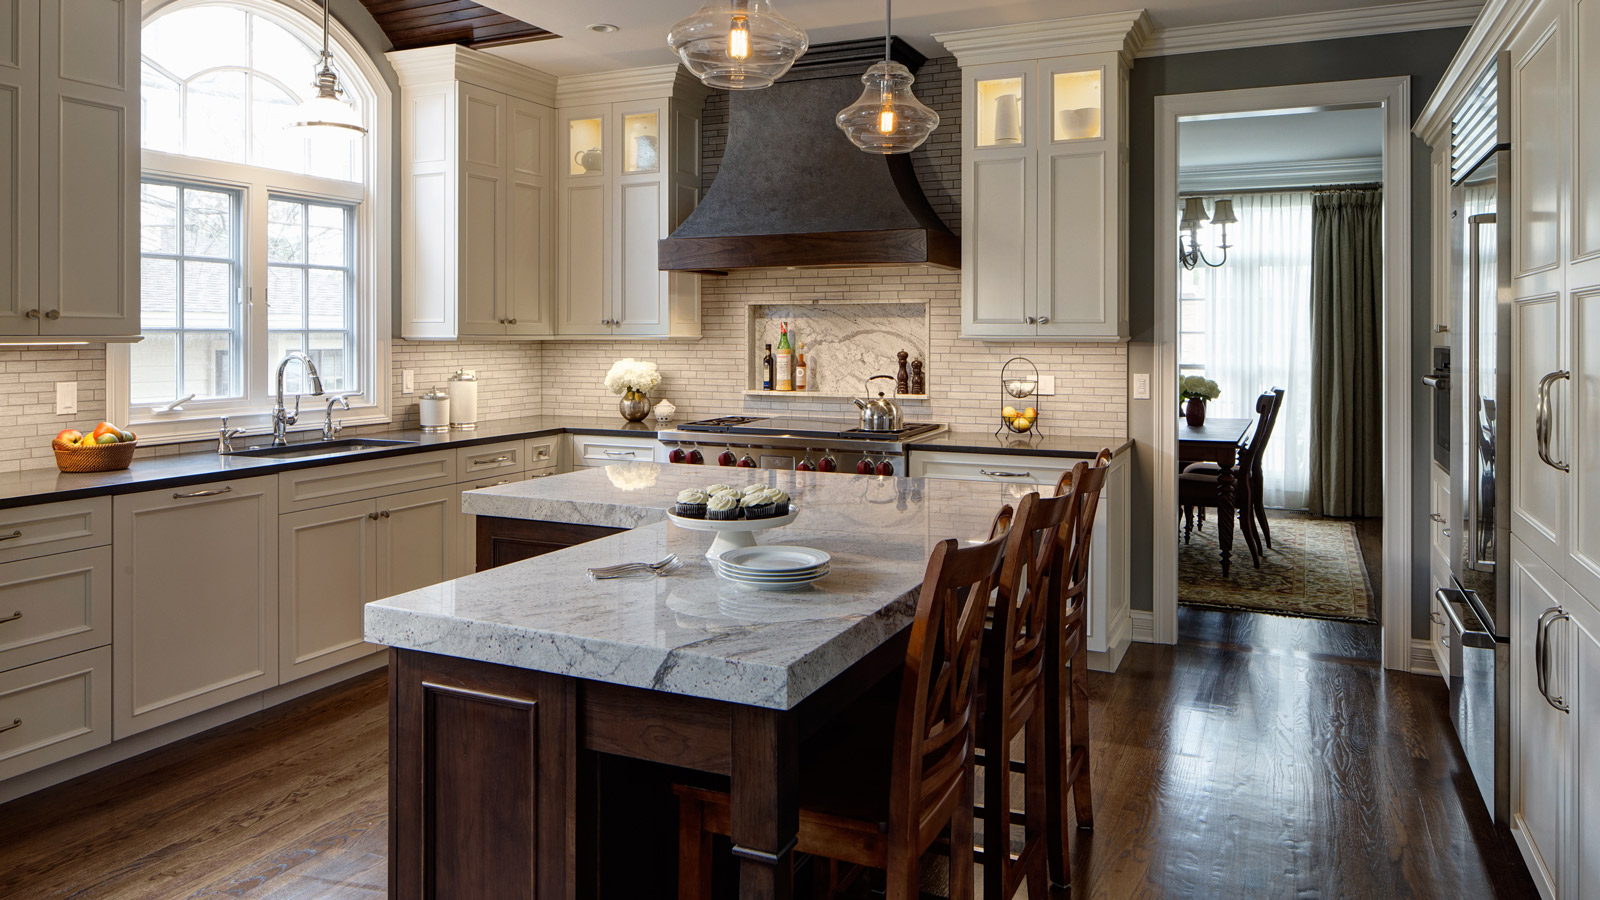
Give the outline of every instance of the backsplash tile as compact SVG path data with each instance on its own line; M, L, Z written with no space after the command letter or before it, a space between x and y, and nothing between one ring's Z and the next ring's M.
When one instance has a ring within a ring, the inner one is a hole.
M527 342L456 341L450 342L410 341L395 339L392 345L391 387L393 427L419 427L418 398L434 385L443 386L458 369L473 370L479 378L478 416L481 421L536 415L542 413L541 390L542 377L537 345ZM402 373L406 368L414 371L415 393L402 394Z
M0 347L0 474L53 465L54 456L49 444L51 438L65 427L92 428L106 417L105 344L83 345L47 345ZM55 416L55 383L75 380L78 385L78 413L71 415Z

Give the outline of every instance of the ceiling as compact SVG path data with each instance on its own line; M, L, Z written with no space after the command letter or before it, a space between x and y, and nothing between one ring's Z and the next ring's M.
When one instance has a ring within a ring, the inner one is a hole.
M1382 157L1383 109L1373 108L1307 112L1303 111L1180 122L1178 134L1179 172L1227 167L1335 160L1378 159Z
M487 6L561 36L555 39L493 49L493 53L559 76L672 63L675 58L664 42L671 24L693 13L703 0L487 0ZM893 30L928 57L948 56L932 35L943 31L1028 22L1125 10L1141 4L1125 0L985 0L921 0L899 4ZM1406 5L1396 0L1281 0L1266 5L1257 0L1148 0L1142 4L1159 30L1261 19L1264 7L1275 17L1370 7ZM779 0L778 10L807 31L813 44L882 35L883 6L860 0ZM586 26L599 23L619 26L612 34L594 34Z

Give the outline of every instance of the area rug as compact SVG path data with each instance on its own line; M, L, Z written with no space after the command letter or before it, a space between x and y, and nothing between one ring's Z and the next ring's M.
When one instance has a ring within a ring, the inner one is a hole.
M1259 569L1254 567L1241 532L1236 528L1230 576L1223 578L1213 511L1202 531L1196 530L1186 545L1179 525L1179 604L1205 608L1267 612L1283 615L1374 622L1372 595L1360 553L1355 525L1342 521L1305 518L1274 518L1270 520L1274 547L1265 551Z

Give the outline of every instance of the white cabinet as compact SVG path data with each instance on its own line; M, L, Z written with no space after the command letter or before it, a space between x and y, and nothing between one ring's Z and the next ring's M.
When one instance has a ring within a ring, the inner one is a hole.
M138 127L139 3L129 0L0 0L0 153L0 336L111 340L139 338L139 303L137 246L139 171Z
M100 547L0 564L0 672L111 643L111 608L112 556L110 547Z
M962 145L962 336L983 339L1125 340L1129 337L1126 296L1126 244L1128 149L1126 122L1128 66L1149 25L1140 12L1038 23L1022 34L1012 25L937 35L955 54L963 68Z
M699 274L659 270L658 245L695 208L700 192L700 118L706 90L671 66L562 79L559 86L558 164L560 169L556 320L562 337L699 337L700 329Z
M113 500L113 560L114 726L118 739L260 691L278 684L278 578L277 479L276 475L122 495Z
M1132 640L1130 593L1130 491L1126 453L1112 458L1091 536L1089 583L1085 621L1086 641L1092 670L1115 671ZM907 472L910 477L937 478L1022 486L1026 489L1052 490L1061 475L1083 460L1001 454L972 454L953 451L919 450L911 448Z
M600 467L620 463L657 461L659 442L648 436L635 437L610 435L571 434L571 458L573 468L590 467Z
M108 744L111 739L111 648L102 647L0 673L0 781L21 773Z
M389 53L402 83L402 227L403 253L401 334L408 339L452 339L464 336L525 339L553 334L552 301L555 282L555 186L553 168L553 78L466 48L451 46Z

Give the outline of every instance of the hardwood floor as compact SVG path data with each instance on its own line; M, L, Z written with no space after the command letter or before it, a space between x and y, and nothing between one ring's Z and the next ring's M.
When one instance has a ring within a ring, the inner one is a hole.
M1284 645L1274 623L1210 618L1228 615L1194 611L1183 626L1194 643L1172 646L1134 645L1116 676L1092 675L1096 829L1074 835L1074 881L1078 898L1527 898L1537 896L1510 841L1495 832L1472 784L1446 718L1444 684L1437 678L1389 673L1361 655L1358 642L1329 623L1303 620ZM160 751L0 807L0 896L12 900L183 900L226 896L280 900L369 900L385 896L386 681L380 672Z

